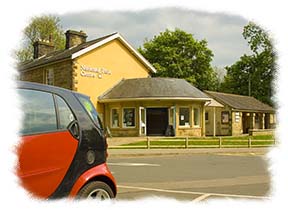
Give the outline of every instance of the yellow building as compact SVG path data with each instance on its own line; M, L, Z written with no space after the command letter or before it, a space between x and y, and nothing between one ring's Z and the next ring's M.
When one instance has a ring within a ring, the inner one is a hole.
M180 79L151 78L150 74L156 71L154 67L117 32L91 41L86 41L87 35L81 31L79 32L70 30L66 32L66 50L55 51L52 43L45 41L39 41L34 44L34 60L23 64L19 68L20 76L20 80L42 83L61 87L89 95L96 108L104 124L105 129L109 130L113 136L169 135L186 136L205 136L205 110L204 103L210 100L205 94L185 81Z

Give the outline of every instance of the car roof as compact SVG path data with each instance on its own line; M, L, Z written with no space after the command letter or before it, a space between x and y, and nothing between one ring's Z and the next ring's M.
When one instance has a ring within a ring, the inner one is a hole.
M84 94L70 90L63 88L50 85L33 82L21 81L16 81L17 87L17 88L30 89L38 90L55 93L62 95L69 94L79 95L85 97L90 98L90 97Z

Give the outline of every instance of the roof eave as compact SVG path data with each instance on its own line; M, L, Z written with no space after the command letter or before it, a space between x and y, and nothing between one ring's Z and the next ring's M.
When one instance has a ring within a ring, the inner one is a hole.
M256 110L252 109L243 109L235 108L231 107L232 112L233 111L240 112L249 112L253 113L251 112L258 113L274 113L277 111L273 110L258 110L254 109Z
M101 103L118 102L138 101L153 101L157 100L166 101L170 100L187 101L204 101L202 102L210 101L210 99L208 98L199 98L181 97L141 97L137 98L122 98L104 99L98 98L98 101Z

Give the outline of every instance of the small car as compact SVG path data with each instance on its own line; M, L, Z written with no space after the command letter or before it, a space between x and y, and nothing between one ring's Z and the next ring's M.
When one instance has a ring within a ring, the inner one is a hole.
M85 95L58 87L29 82L17 81L17 93L20 99L22 115L22 125L19 132L20 142L16 149L18 157L18 164L16 170L21 185L30 193L37 198L50 199L62 198L66 197L73 198L87 198L106 199L115 198L117 192L116 181L106 164L107 154L107 149L106 136L104 131L98 114L89 97Z

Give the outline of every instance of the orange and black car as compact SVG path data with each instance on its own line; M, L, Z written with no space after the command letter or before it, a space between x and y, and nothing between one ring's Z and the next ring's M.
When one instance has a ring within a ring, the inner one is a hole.
M17 82L17 92L21 103L22 119L22 125L20 131L20 140L17 150L18 159L17 172L21 185L30 193L39 198L48 199L68 197L79 198L93 198L104 199L115 198L117 191L116 183L114 178L106 164L107 152L107 148L106 137L97 112L90 100L88 96L75 92L61 88L29 82Z

